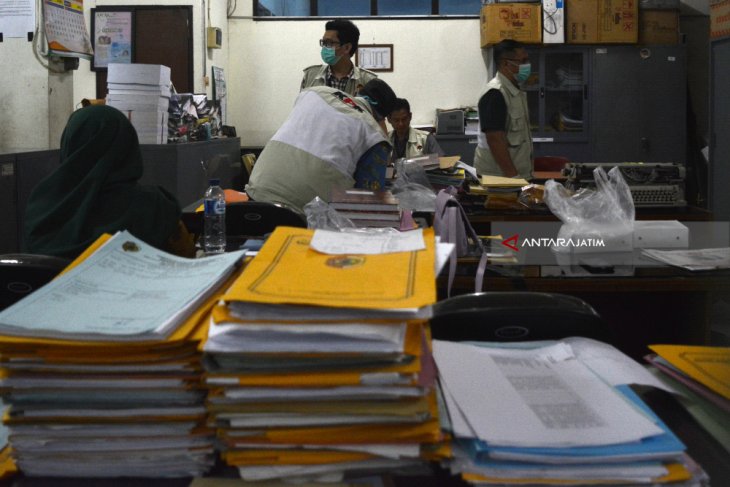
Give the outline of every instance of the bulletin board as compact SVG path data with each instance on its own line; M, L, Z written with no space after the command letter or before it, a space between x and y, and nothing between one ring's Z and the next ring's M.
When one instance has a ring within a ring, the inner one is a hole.
M111 9L97 8L92 10L91 19L92 42L94 49L94 54L91 66L93 71L106 70L109 63L133 63L134 35L134 17L131 9Z

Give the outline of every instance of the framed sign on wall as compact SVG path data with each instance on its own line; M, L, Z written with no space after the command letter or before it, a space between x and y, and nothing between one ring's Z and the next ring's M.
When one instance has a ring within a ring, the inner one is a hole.
M393 44L378 44L364 45L360 44L356 53L356 65L361 68L367 69L373 71L381 71L386 72L393 71Z
M100 70L106 70L109 63L131 63L133 59L133 12L129 10L121 10L117 9L111 10L97 8L92 11L91 23L92 37L92 43L94 47L94 54L91 69L95 71Z

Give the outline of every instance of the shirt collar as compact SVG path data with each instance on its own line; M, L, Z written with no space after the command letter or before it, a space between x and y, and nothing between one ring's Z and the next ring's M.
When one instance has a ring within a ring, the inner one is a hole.
M332 68L331 65L327 65L325 73L325 79L328 79L333 76ZM349 74L342 78L340 79L349 79L354 77L355 68L354 64L353 67Z

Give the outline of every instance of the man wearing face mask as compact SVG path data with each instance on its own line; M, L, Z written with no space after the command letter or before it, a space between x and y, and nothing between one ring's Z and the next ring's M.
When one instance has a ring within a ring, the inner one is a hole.
M526 93L521 89L532 71L528 55L522 43L507 38L493 47L493 53L497 74L487 85L486 91L481 97L478 104L479 122L478 144L475 150L474 165L478 173L482 174L531 179L533 171L533 149Z
M324 64L311 66L305 69L300 89L316 86L327 86L338 89L351 95L356 95L358 91L370 81L378 77L375 73L355 66L351 59L358 47L360 33L358 28L351 21L343 19L337 19L326 22L324 37L319 42L321 49L321 56Z

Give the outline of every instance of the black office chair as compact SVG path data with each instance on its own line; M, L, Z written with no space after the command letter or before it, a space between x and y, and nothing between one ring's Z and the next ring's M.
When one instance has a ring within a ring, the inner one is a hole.
M63 258L45 255L31 254L5 254L0 256L0 310L4 309L23 298L50 281L72 261Z
M613 341L612 333L607 324L589 304L577 297L555 293L523 292L486 292L455 296L438 302L434 305L431 326L432 335L434 339L453 341L494 341L507 342L560 339L572 336L586 337L609 343Z
M239 237L260 237L272 232L277 226L286 226L303 228L307 227L306 217L301 213L284 205L255 201L249 201L226 205L226 231L228 236Z

